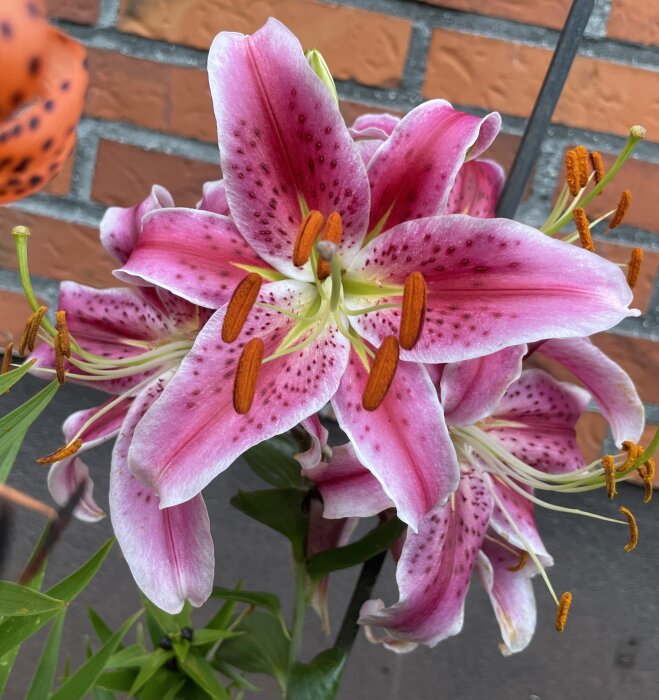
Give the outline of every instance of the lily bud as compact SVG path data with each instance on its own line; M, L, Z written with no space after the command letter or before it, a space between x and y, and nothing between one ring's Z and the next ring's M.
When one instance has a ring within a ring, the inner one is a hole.
M338 95L332 75L321 53L316 49L311 49L305 53L308 62L314 72L328 88L336 103L338 104Z

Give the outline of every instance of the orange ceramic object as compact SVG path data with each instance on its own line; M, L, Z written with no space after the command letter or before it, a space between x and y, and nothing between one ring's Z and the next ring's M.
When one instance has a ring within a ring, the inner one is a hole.
M86 52L81 45L47 23L44 15L42 3L35 0L4 0L0 5L0 204L7 204L27 196L39 190L59 171L75 144L75 129L82 112L87 81Z

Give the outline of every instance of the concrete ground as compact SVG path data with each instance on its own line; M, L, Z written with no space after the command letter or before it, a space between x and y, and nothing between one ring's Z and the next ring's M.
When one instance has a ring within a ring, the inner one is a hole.
M613 515L621 503L635 511L640 529L640 541L635 553L625 553L626 529L589 519L546 511L538 513L539 527L556 563L550 575L557 591L570 590L575 597L566 631L560 636L553 629L555 609L548 593L537 578L535 584L539 610L537 635L526 652L504 659L498 651L498 628L488 601L476 578L467 599L464 632L431 650L423 649L401 657L371 645L361 634L354 648L338 698L347 700L654 700L659 694L659 497L643 506L641 489L623 484L613 506L601 491L580 497L578 507ZM277 535L230 508L228 498L239 489L261 488L262 484L240 461L205 491L216 543L216 584L230 587L241 577L247 589L276 591L289 609L292 580L286 545ZM111 625L117 626L139 606L138 594L116 546L96 579L70 611L64 637L64 653L77 665L83 659L85 638L90 632L85 606L92 603ZM60 423L72 411L100 402L98 393L66 385L32 431L8 483L48 500L44 468L35 464L35 458L61 445ZM53 582L79 566L111 533L109 520L96 524L73 523L51 557L46 582ZM14 531L10 561L4 577L15 576L30 552L44 522L32 513L21 512ZM39 638L22 649L5 697L10 700L22 699L40 650ZM330 590L333 621L338 625L357 573L349 572L333 577ZM100 448L89 455L99 504L106 506L110 449ZM0 399L2 414L35 392L40 383L29 377ZM327 643L312 612L308 618L303 649L309 659ZM392 566L388 561L375 590L388 604L396 600ZM269 678L254 678L264 691L258 697L275 700L279 697Z

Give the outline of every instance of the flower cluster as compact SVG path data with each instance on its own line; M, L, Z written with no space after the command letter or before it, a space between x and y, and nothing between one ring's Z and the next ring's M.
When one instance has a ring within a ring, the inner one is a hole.
M101 225L101 241L118 261L117 277L129 286L100 290L64 283L55 328L34 311L25 337L40 335L34 372L103 388L111 397L101 406L72 414L64 424L66 446L48 456L51 493L62 504L85 483L77 514L88 521L102 517L81 452L115 436L109 501L113 528L138 585L162 609L176 613L187 600L201 606L212 590L215 556L201 490L249 448L302 425L312 447L298 457L307 485L323 499L311 504L315 531L336 545L347 541L358 517L400 518L407 530L393 546L400 600L389 608L377 599L364 604L360 619L374 639L400 652L421 643L433 645L461 629L465 596L474 568L491 598L507 654L527 646L536 622L531 577L540 573L557 605L557 629L563 629L571 596L555 594L545 570L552 562L533 523L536 504L579 514L579 509L552 505L544 492L574 493L601 488L613 496L616 482L639 469L650 497L654 463L638 444L644 424L643 407L628 376L587 338L639 313L629 307L641 257L636 253L628 273L594 253L585 206L608 184L642 135L637 127L616 164L605 174L599 156L578 148L568 154L566 185L546 223L540 229L494 216L504 174L497 164L481 158L501 128L499 114L471 117L442 100L427 101L402 118L368 114L346 128L323 64L315 53L309 61L295 37L274 19L252 36L224 32L215 39L209 55L209 78L217 122L223 180L208 184L196 209L177 208L168 192L158 187L136 208L109 210ZM586 465L576 443L575 424L591 398L608 421L620 453ZM561 382L531 364L542 355L565 366L586 388ZM349 441L332 449L318 415L327 406ZM630 526L629 550L638 538L633 515L624 508L622 518L595 517ZM626 193L610 224L619 223L630 200ZM577 230L561 240L555 236L572 220Z

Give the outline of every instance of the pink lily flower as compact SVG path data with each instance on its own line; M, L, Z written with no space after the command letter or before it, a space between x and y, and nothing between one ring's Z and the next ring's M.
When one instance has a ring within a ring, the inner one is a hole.
M577 447L575 424L589 400L588 393L574 385L558 382L541 370L520 371L525 348L510 348L490 356L445 366L439 384L445 415L461 464L460 486L447 503L436 507L424 518L417 532L408 531L398 559L397 576L400 595L398 603L387 608L381 600L368 601L362 609L360 622L370 628L376 626L385 629L379 637L369 628L369 637L397 652L409 651L419 644L432 646L461 630L466 596L472 572L476 570L491 600L502 634L501 652L508 654L524 649L532 638L536 617L531 577L540 572L556 600L544 568L553 564L534 523L534 505L606 519L612 519L546 503L537 493L547 489L570 493L603 486L605 479L600 463L585 465ZM325 518L368 517L395 505L360 461L350 445L334 448L331 462L304 470L323 496ZM618 367L609 387L616 388L621 371ZM618 466L626 459L623 454L615 458Z
M212 590L214 571L214 550L207 511L201 495L179 505L161 510L155 493L132 476L127 467L127 454L136 424L161 393L208 315L207 311L158 287L123 288L99 290L65 281L61 288L59 309L66 311L68 328L75 342L67 366L69 379L115 395L100 406L73 413L64 423L63 429L67 445L81 438L83 446L75 453L53 464L49 472L48 486L56 502L64 504L81 483L85 484L84 494L74 514L82 520L95 521L106 515L93 499L93 483L87 466L81 457L83 452L117 436L112 458L109 501L113 527L125 558L139 587L157 606L172 613L179 612L187 598L194 606L203 604ZM142 232L142 220L147 212L174 205L167 190L155 185L148 198L134 208L110 208L101 222L101 240L105 248L121 263L128 259ZM207 183L200 206L227 212L222 183ZM43 342L33 354L38 358L37 374L52 373L55 360L52 345Z
M630 292L619 269L603 260L553 240L531 228L511 221L445 214L453 184L465 161L476 158L489 146L501 123L497 113L481 119L454 110L446 101L432 100L409 113L380 145L366 165L329 92L307 64L300 43L283 25L272 19L252 36L222 32L214 41L209 58L209 73L217 121L225 189L232 218L177 208L158 210L144 216L144 229L133 253L117 274L124 279L158 285L194 303L218 310L206 325L163 395L138 424L128 457L132 473L157 492L165 508L191 499L250 446L292 428L331 400L338 419L364 463L397 505L399 516L413 528L457 487L458 467L434 387L422 363L455 361L495 352L507 346L553 337L583 336L612 325L629 314Z

